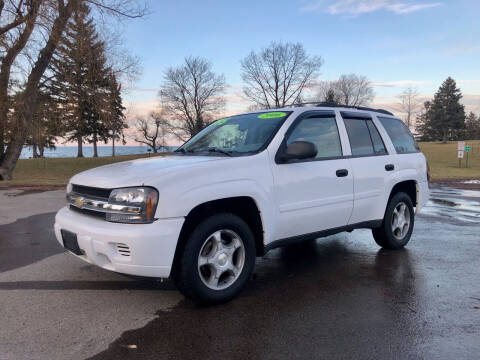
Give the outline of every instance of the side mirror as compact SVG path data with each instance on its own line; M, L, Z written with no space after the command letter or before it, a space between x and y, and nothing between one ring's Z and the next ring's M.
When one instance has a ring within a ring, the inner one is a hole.
M314 143L304 141L296 141L289 144L280 158L285 162L291 160L301 160L313 158L317 155L317 149Z

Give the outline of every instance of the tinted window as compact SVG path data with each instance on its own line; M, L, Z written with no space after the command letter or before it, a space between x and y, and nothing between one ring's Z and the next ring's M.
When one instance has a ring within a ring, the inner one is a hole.
M401 154L406 153L418 152L419 148L411 133L402 121L394 118L390 118L378 117L392 141L397 153Z
M344 119L344 121L347 131L350 142L352 154L354 156L358 156L373 155L375 154L374 150L370 136L370 133L365 120L355 119Z
M373 144L374 150L376 154L387 154L386 148L380 135L372 120L367 120L367 126L370 132L371 139Z
M314 117L301 120L296 126L293 131L289 136L287 140L287 145L295 141L307 141L315 144L318 152L316 158L317 159L336 157L342 156L341 144L335 118L336 117Z

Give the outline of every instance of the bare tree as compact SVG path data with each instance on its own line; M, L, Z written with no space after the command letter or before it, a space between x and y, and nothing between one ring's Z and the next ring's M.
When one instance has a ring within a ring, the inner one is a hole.
M33 0L29 1L19 0L9 0L8 4L14 4L12 9L20 9L24 15L18 15L17 19L22 19L18 25L7 26L0 35L0 41L2 57L0 72L0 180L10 180L28 134L28 127L31 126L38 103L38 88L59 41L72 14L81 3L88 3L97 8L100 14L112 14L116 16L132 18L143 16L143 13L131 13L133 1L123 0ZM19 111L16 122L11 130L9 142L5 150L4 138L5 134L4 130L8 113L8 96L12 66L26 46L35 31L39 32L34 40L39 51L26 53L26 62L29 66L25 73L24 85L19 97ZM0 0L0 13L2 17L2 25L15 22L14 10L10 12L12 20L3 21L6 17L2 14L6 11L5 2ZM22 4L26 4L27 8L24 9Z
M401 94L397 96L399 100L397 107L399 111L405 114L405 122L408 128L415 125L412 122L422 103L419 98L419 94L417 89L411 86L406 88Z
M166 146L166 139L169 129L169 125L162 112L151 112L147 119L140 117L136 119L135 126L139 133L135 138L136 142L144 144L152 148L153 152L157 153L159 149Z
M314 81L317 77L323 61L321 57L317 56L309 56L301 43L291 43L273 42L268 46L257 53L253 51L241 61L242 74L242 78L245 83L243 90L245 96L255 104L265 108L282 107L289 104L301 101L302 93L307 87L312 86Z
M6 8L3 0L0 4L0 15L2 19L6 19L6 25L2 26L0 35L2 47L2 53L0 69L0 162L4 156L5 142L5 136L9 105L9 87L11 79L11 74L12 66L20 52L22 51L29 39L35 27L36 20L40 9L41 1L36 1L30 2L27 6L23 1L19 0L15 2L8 2ZM16 34L9 34L11 29ZM1 179L1 171L0 173L0 181Z
M224 75L218 75L212 71L212 64L206 60L199 57L187 57L183 65L168 69L164 75L164 80L159 94L163 109L170 119L170 131L179 139L184 140L195 135L207 125L224 107L225 103L225 99L223 95L225 91L225 79Z

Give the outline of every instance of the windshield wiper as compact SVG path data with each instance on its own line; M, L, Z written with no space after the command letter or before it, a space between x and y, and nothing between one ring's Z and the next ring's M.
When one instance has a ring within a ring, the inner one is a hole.
M180 148L178 149L177 149L173 152L185 153L190 152L188 153L192 153L195 151L191 150L185 150L184 148Z
M223 154L231 157L232 156L232 152L231 151L227 151L214 147L209 147L208 150L208 152L215 152Z

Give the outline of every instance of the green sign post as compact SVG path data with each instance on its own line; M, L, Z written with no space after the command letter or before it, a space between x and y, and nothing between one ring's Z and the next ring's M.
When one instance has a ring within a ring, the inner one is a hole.
M466 158L466 168L468 168L468 164L469 152L471 151L471 147L469 146L465 146Z

